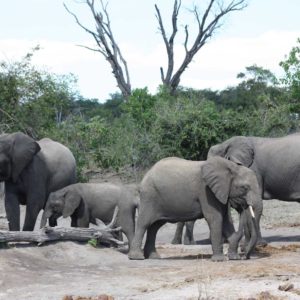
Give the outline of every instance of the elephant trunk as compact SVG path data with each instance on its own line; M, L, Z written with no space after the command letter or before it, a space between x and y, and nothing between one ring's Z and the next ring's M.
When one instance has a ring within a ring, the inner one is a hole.
M249 206L243 213L245 214L246 222L245 221L245 226L250 229L250 233L251 237L246 249L246 258L249 259L250 257L250 255L255 246L257 242L258 236L258 229L253 210L252 206Z
M46 226L47 222L47 221L52 215L52 211L45 209L42 216L40 226L40 228L44 228Z

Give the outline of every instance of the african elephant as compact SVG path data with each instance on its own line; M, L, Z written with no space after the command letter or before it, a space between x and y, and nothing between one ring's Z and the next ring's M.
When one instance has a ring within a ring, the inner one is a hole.
M246 250L247 259L255 245L257 237L257 230L252 207L259 200L258 184L254 172L245 167L241 166L219 157L209 159L205 161L191 161L173 157L164 159L155 164L145 175L140 186L140 205L135 236L130 247L129 258L134 259L154 258L158 257L155 246L156 235L159 228L167 222L189 221L204 217L208 223L210 230L213 254L212 261L224 261L222 237L227 237L229 244L228 259L240 259L237 251L238 243L242 236L241 227L236 234L232 225L229 221L228 212L230 206L240 211L240 226L246 222L251 229L251 239ZM147 236L143 254L141 248L143 236L147 230Z
M9 134L4 134L0 136L0 181L5 181L5 208L10 230L16 231L20 230L20 204L26 205L26 212L23 230L31 232L34 228L38 214L44 208L48 195L53 191L59 189L76 181L76 163L73 155L69 149L63 145L50 139L45 138L37 142L30 137L20 132ZM50 223L51 227L56 225L56 220L52 218Z
M121 226L124 233L130 243L133 238L135 227L135 214L138 203L138 199L134 192L123 186L120 186L109 183L76 183L78 184L73 184L51 193L47 201L41 222L41 227L45 226L48 218L55 216L55 218L62 216L65 218L71 216L71 226L76 227L89 227L89 223L96 224L96 219L99 219L107 225L111 220L116 206L118 206L119 210L117 218L117 226Z
M176 228L176 229L172 242L172 244L182 244L182 235L183 237L183 244L188 245L193 245L196 243L194 239L193 231L196 220L194 220L192 221L182 222L178 222ZM183 236L183 231L185 225L185 233Z
M257 178L262 199L277 199L285 201L295 201L300 202L300 134L296 133L284 137L276 138L247 137L241 136L233 137L221 143L210 148L208 157L220 156L228 159L240 165L248 167L255 172ZM260 217L262 212L262 206L261 211L257 216L257 221L259 226ZM259 239L262 239L259 227ZM267 243L263 241L262 243Z

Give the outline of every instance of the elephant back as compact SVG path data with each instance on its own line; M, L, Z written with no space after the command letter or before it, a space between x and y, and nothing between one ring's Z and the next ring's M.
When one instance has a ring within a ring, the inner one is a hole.
M48 138L44 138L38 142L41 148L40 152L38 153L36 158L37 162L36 163L43 166L40 168L46 173L45 176L47 177L49 185L48 188L48 193L55 191L68 185L72 184L76 182L76 162L74 157L71 151L65 146Z

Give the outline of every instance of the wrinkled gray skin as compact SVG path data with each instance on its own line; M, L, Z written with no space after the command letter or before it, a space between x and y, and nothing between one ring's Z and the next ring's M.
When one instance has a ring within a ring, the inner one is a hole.
M30 137L22 133L19 132L11 134L4 134L0 136L0 181L5 181L5 206L7 217L9 224L9 230L20 231L20 204L26 205L26 212L23 230L28 231L33 231L38 214L44 207L49 194L53 191L59 189L76 181L76 163L73 155L69 149L61 144L46 138L37 142ZM52 218L50 223L51 227L56 225L56 220Z
M251 228L251 239L246 250L247 259L255 245L257 237L257 230L255 220L251 216L247 205L253 205L259 196L257 180L255 174L247 168L238 165L220 157L216 157L205 161L190 161L178 158L166 158L155 164L147 173L142 180L140 188L140 206L136 232L130 248L129 259L158 258L155 246L156 235L159 228L167 222L189 221L204 217L208 223L210 230L213 255L211 260L220 261L225 259L223 252L223 236L227 238L229 245L228 255L229 259L240 259L237 250L239 241L242 236L242 229L235 233L233 226L229 221L228 209L230 205L239 210L241 214L240 221L240 226L247 223ZM143 252L141 248L143 236L147 230L147 237Z
M294 134L279 138L270 138L250 137L238 136L229 139L220 144L214 146L209 150L208 157L220 156L228 159L240 165L248 167L255 172L257 178L262 199L268 200L271 199L277 199L285 201L295 201L300 202L300 134ZM261 237L260 228L259 231L259 239L262 239L261 244L267 244ZM257 215L258 227L262 211Z
M43 216L41 222L41 227L45 226L48 218L55 216L55 218L62 216L65 218L71 216L71 226L76 227L89 227L89 223L96 224L96 218L107 224L111 222L116 205L119 209L116 226L121 226L130 244L133 238L135 227L135 212L138 205L138 199L134 192L124 187L108 183L76 183L68 186L60 190L51 193L47 201Z

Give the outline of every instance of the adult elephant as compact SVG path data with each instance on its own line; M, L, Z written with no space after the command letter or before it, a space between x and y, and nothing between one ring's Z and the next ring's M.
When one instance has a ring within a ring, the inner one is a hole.
M0 136L0 181L5 181L5 205L6 213L9 224L9 230L17 231L20 230L20 204L26 205L26 212L23 230L28 231L33 231L38 214L44 207L49 194L51 192L73 183L76 181L76 163L73 155L69 149L63 145L50 139L45 138L37 142L30 137L20 132L9 134L4 134ZM51 226L56 226L56 219L52 218L49 222Z
M241 136L233 137L225 141L210 148L208 157L220 156L228 159L240 165L246 166L255 172L258 182L262 198L266 200L271 199L277 199L285 201L295 201L300 202L300 134L296 133L284 137L276 138L247 137ZM260 214L258 217L258 225L260 220ZM260 231L258 236L261 236Z
M213 255L211 260L220 261L225 259L223 252L223 237L227 238L229 245L228 255L229 259L240 259L237 250L239 241L242 236L241 224L248 224L245 228L251 228L251 238L246 250L246 257L249 257L251 250L255 247L257 236L257 230L252 207L260 200L257 181L254 172L220 157L216 157L203 161L190 161L178 158L167 158L160 161L151 168L144 177L140 186L140 200L139 213L135 235L130 247L129 258L134 259L154 258L158 257L155 246L156 235L159 228L167 222L173 222L193 220L204 217L208 223L210 230ZM231 205L241 213L240 225L237 234L229 219L229 209ZM141 249L143 237L147 229L147 236L143 253Z

